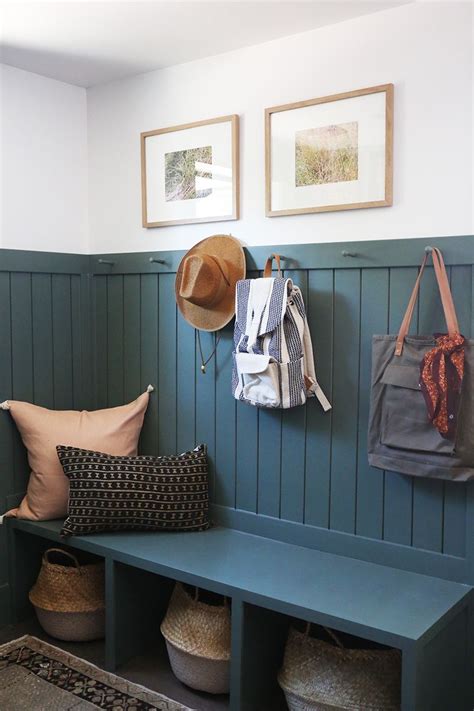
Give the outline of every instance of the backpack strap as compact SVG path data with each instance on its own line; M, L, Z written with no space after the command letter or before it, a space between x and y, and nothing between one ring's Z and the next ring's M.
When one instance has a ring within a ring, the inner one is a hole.
M282 278L281 265L281 261L280 254L273 254L267 259L264 270L264 275L263 273L264 278L269 278L272 274L272 265L273 259L275 259L278 271L278 276Z

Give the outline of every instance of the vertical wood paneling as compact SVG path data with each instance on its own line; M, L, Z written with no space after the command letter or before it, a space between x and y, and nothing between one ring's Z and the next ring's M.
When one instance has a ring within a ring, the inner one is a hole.
M453 482L444 482L444 511L443 552L452 555L465 556L466 547L467 485ZM471 331L472 313L472 268L468 266L451 267L451 288L455 304L461 333L467 338L474 336Z
M237 426L236 445L237 451L236 484L236 508L256 512L257 508L258 468L258 439L259 413L257 408L238 402L237 407ZM277 440L275 447L279 445Z
M123 276L119 275L107 276L107 341L108 345L107 356L107 373L108 407L115 407L124 404L124 307Z
M282 452L281 448L282 428L282 412L278 410L262 410L259 413L258 471L258 513L269 516L280 517L281 469L282 464L281 460Z
M282 418L281 473L281 518L302 523L304 519L305 485L305 464L306 458L305 454L306 430L306 407L298 407L283 411ZM297 272L285 271L285 276L292 279L296 285L300 287L305 304L307 300L308 283L306 271L301 270Z
M215 483L215 436L216 428L215 415L216 361L214 356L206 366L206 373L201 373L201 355L197 347L194 367L196 375L196 444L203 443L207 444L209 465L209 477L210 497L213 502ZM216 333L201 332L200 336L204 362L216 347Z
M12 273L11 278L11 325L12 353L12 398L34 402L35 400L33 373L32 311L31 275L27 273ZM27 461L26 452L22 444L20 436L15 427L13 437L14 451L13 460L15 481L14 486L14 492L20 492L25 491L28 479L29 470Z
M278 518L280 514L282 479L282 411L262 409L258 414L258 438L257 449L258 453L257 472L258 479L257 484L257 513ZM239 403L238 408L242 407Z
M256 512L257 508L257 483L259 454L258 453L258 429L259 413L257 408L238 402L237 407L237 457L236 508ZM277 441L274 446L279 446Z
M0 348L0 401L11 398L12 394L12 345L11 322L10 279L10 274L0 271L0 322L2 326L2 344ZM13 423L7 412L0 412L0 498L4 508L6 504L6 496L14 492L13 447ZM6 568L2 568L4 574L0 573L0 581L4 579ZM2 536L5 540L5 531Z
M433 479L415 478L413 485L413 530L412 543L415 547L437 551L441 551L443 546L443 511L444 483ZM436 280L433 268L426 268L420 288L418 331L420 335L431 335L437 332L445 332L446 328Z
M43 407L54 408L54 389L53 376L54 372L53 359L53 332L52 309L52 282L51 275L45 274L32 274L32 326L33 348L33 375L35 387L35 402Z
M11 278L11 322L13 391L12 395L15 399L32 400L34 396L33 375L32 308L31 275L26 273L12 273Z
M412 533L413 478L394 472L385 472L384 506L384 539L396 543L411 545ZM398 333L418 272L417 268L402 268L390 269L389 316L389 332L393 334ZM416 333L418 325L418 316L415 310L411 326L410 333Z
M53 331L54 397L54 405L56 409L67 409L72 406L73 398L72 345L71 301L71 284L69 275L52 275L52 309Z
M158 450L160 454L175 454L177 445L176 408L177 372L176 359L176 343L177 339L176 324L176 303L174 297L174 283L175 279L173 274L165 274L159 276L159 334L158 338L159 354L158 387L159 427Z
M72 358L73 396L73 401L71 406L75 409L81 410L92 406L86 389L85 366L87 356L85 345L83 339L82 318L83 318L81 294L82 287L80 275L71 275L71 323L72 343L71 360ZM88 368L92 364L88 361Z
M259 409L245 403L237 402L236 441L237 458L236 473L236 508L256 512L257 508L258 473L259 450L258 446L259 432ZM260 273L251 271L247 273L247 278L257 278ZM273 446L279 447L280 443L278 439Z
M195 331L178 312L177 327L177 337L178 341L177 350L177 447L179 452L184 452L196 443L196 424L195 420L196 402L196 370L195 366L196 356Z
M334 338L334 352L333 365L334 371L333 404L332 457L330 503L330 527L337 530L353 533L355 532L357 452L357 419L354 415L358 410L360 323L360 270L348 269L335 271Z
M82 381L80 394L75 392L75 406L83 409L94 408L96 404L95 383L94 338L95 326L95 322L93 302L93 279L92 275L83 273L77 276L80 284L80 324L76 327L80 329L81 347L81 375Z
M0 313L1 335L0 360L0 401L10 398L12 394L11 325L10 280L10 274L0 271ZM2 512L6 510L6 497L14 491L13 448L13 424L11 418L7 412L0 412L0 504L2 508ZM0 586L8 582L7 545L6 526L1 526L0 531ZM0 616L6 612L0 610Z
M108 395L108 374L107 370L108 358L108 337L107 314L108 309L107 302L107 277L103 276L94 277L93 292L93 297L92 301L94 310L94 356L95 408L103 408L107 407Z
M223 330L216 356L216 441L215 464L215 502L221 505L235 507L235 467L236 451L235 432L237 403L233 397L231 389L233 337L233 323Z
M91 336L91 305L89 297L89 281L79 274L62 274L14 272L0 272L0 399L16 399L34 403L49 408L70 409L92 405L92 361L89 343L84 343L84 332ZM25 491L29 474L26 452L12 418L7 411L0 414L0 486L1 514L5 511L8 496L11 504ZM0 528L0 585L9 583L6 549L6 526ZM0 618L5 619L9 612L2 608ZM87 319L83 306L87 305Z
M384 475L382 471L369 466L367 458L367 434L370 400L371 376L371 358L372 336L376 334L386 334L388 325L389 274L387 269L364 269L362 273L361 294L361 325L358 436L357 510L356 517L356 531L358 535L379 539L382 537L383 525L383 517Z
M124 365L123 390L124 402L130 402L137 398L149 383L142 382L141 373L140 352L141 340L140 336L141 326L140 291L140 275L124 275L123 280L123 359Z
M158 275L151 274L141 276L141 294L140 298L141 316L140 350L142 382L157 385L156 380L158 372ZM158 404L160 393L156 392L151 395L142 431L140 442L140 453L156 456L158 441Z
M329 514L331 467L331 435L333 411L324 413L318 401L314 400L307 405L305 484L305 522L314 526L329 527ZM317 378L328 399L332 402L333 375L332 371L333 353L334 299L334 270L311 270L309 274L307 308L309 325L312 338Z

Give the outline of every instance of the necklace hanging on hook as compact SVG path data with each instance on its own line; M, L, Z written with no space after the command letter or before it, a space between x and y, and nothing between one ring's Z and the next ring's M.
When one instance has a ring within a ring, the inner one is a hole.
M215 344L213 349L209 357L205 360L204 358L201 341L200 332L201 331L197 330L198 343L201 362L201 366L200 368L202 374L206 374L206 367L215 355L216 354L217 348L221 338L221 332L220 330L216 336L215 334Z

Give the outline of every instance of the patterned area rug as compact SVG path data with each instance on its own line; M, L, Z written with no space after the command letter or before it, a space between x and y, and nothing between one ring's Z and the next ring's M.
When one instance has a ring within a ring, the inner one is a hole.
M70 709L77 711L92 711L96 709L107 709L114 711L192 711L189 708L162 695L107 672L81 659L31 636L25 636L0 647L0 711L66 711Z

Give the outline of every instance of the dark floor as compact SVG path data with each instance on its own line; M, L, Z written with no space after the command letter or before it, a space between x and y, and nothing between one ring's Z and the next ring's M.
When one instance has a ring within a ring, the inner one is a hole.
M228 708L228 696L224 695L216 696L195 692L179 682L173 674L169 665L165 645L160 641L155 649L145 656L136 657L116 670L117 674L129 680L161 693L198 711L222 711ZM35 636L55 646L59 647L100 667L104 667L104 641L68 643L51 638L42 630L35 617L26 622L0 629L0 645L27 634ZM36 711L33 709L26 709L23 711Z

